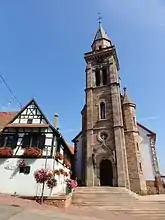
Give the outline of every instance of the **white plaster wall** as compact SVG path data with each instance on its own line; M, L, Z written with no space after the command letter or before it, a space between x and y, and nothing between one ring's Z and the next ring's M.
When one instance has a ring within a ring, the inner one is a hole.
M77 147L77 148L76 160L75 165L76 176L80 181L82 177L82 136L80 135L77 140L78 141L76 145Z
M26 175L22 173L19 173L19 169L18 166L20 159L16 158L11 158L9 159L0 159L0 176L1 174L0 183L0 192L3 193L7 193L12 194L16 193L17 195L32 196L41 195L42 184L37 184L34 178L34 172L39 169L44 168L45 168L45 165L46 159L25 159L26 163L26 164L31 166L30 173L31 174ZM63 175L57 176L56 174L55 178L57 179L57 186L51 190L45 186L44 196L50 196L54 194L61 194L65 193L66 187L65 179L66 179ZM61 164L56 161L52 159L48 159L47 161L46 168L50 170L63 168L63 169L69 173L69 169L68 169Z
M142 160L142 164L143 172L145 180L154 180L155 178L155 173L152 163L152 157L150 145L150 141L148 136L146 135L148 134L147 131L146 131L140 127L138 127L138 129L140 133L140 147L139 145Z

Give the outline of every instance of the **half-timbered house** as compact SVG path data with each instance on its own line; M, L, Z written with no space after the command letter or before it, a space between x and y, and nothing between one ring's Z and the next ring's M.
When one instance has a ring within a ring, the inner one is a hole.
M40 195L43 185L35 182L34 173L38 170L43 168L55 173L54 174L57 181L57 186L50 190L46 185L44 188L44 195L48 196L56 194L64 194L66 190L66 179L70 176L71 164L73 153L68 145L56 127L50 124L48 120L34 99L33 98L19 113L1 113L0 116L1 131L0 136L0 174L1 178L0 185L0 192L19 195L32 196ZM10 121L3 120L7 116ZM55 114L55 122L58 116Z

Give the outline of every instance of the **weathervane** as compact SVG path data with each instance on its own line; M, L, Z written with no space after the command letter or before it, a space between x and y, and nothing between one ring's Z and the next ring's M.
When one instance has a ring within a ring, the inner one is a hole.
M102 18L100 13L98 13L98 19L100 25L102 22Z

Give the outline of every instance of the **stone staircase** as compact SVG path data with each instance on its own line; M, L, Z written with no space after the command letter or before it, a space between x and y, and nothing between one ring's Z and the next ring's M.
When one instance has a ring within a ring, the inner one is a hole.
M100 211L106 211L126 213L129 215L139 217L139 219L153 220L152 219L158 220L162 219L165 220L165 197L159 201L159 196L149 196L145 197L148 199L144 199L143 200L144 196L139 196L136 194L127 189L118 187L78 187L75 192L73 196L72 204L75 206L79 206L89 208L96 209Z

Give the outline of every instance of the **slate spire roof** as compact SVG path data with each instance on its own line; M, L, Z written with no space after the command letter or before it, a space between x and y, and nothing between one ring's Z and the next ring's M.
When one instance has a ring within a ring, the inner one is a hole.
M125 86L124 89L124 93L123 100L123 104L129 104L136 105L134 103L130 98L127 93L127 90Z
M110 40L107 34L103 28L102 24L100 23L102 22L99 22L99 26L95 36L94 41L104 39L110 41Z

